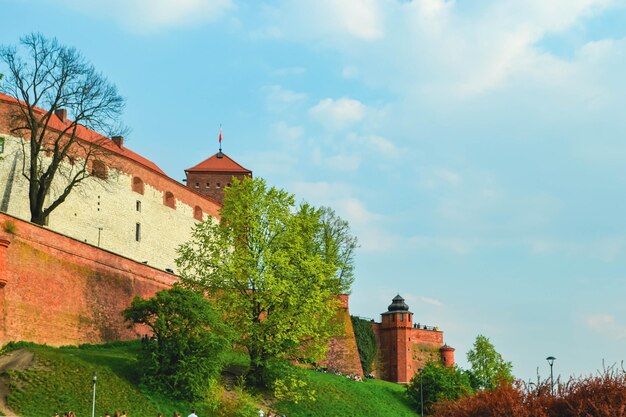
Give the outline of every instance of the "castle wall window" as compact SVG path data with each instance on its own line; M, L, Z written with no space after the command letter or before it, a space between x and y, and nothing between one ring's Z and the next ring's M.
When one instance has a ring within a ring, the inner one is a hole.
M203 214L202 210L199 206L195 206L194 211L194 218L199 221L202 221L203 219Z
M141 178L137 177L134 177L133 180L132 187L132 191L136 192L142 195L144 194L144 184Z
M216 188L221 188L221 183L219 182L217 182Z
M103 161L95 160L92 163L91 175L95 177L104 180L108 179L107 178L107 168Z
M175 199L173 193L172 193L168 191L168 192L165 193L164 198L164 205L174 209L176 208Z
M200 188L200 183L199 182L195 182L195 188Z
M141 212L141 201L137 200L136 203L136 210L137 212Z
M206 188L210 188L210 182L206 182L205 187Z

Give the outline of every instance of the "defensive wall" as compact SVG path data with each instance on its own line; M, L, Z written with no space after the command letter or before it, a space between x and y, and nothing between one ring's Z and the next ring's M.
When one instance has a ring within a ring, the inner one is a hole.
M433 361L440 361L446 366L454 366L454 348L444 344L443 332L436 327L413 323L413 314L401 296L397 295L389 306L387 311L381 314L381 323L371 322L372 328L378 342L379 350L378 360L375 366L376 376L392 382L408 383L416 372L427 363Z
M173 275L105 250L8 215L0 213L0 281L3 285L0 289L1 310L0 315L0 343L21 340L54 345L93 343L136 338L140 329L129 329L120 314L136 295L146 298L163 289L169 288L178 279Z

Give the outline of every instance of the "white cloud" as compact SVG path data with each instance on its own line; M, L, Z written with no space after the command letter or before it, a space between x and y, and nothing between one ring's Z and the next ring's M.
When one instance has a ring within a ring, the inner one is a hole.
M614 339L621 340L626 338L626 325L617 322L614 316L609 314L597 314L595 315L590 315L585 318L585 323L587 327L610 338Z
M304 131L303 127L299 126L292 126L283 121L271 125L270 133L272 138L284 144L293 145L301 139Z
M348 140L355 144L360 148L364 146L367 148L380 155L388 157L395 157L399 155L399 151L392 141L381 136L375 135L359 135L352 133L348 135Z
M329 98L322 100L316 105L309 110L311 116L329 128L342 128L359 121L364 118L366 107L360 101L348 98L341 98L336 100Z
M222 16L225 12L234 7L232 0L109 0L92 0L88 1L72 0L64 0L65 4L71 8L78 10L86 14L109 18L119 22L130 30L141 32L152 32L171 27L183 27L201 24L215 20Z
M269 110L279 112L292 108L294 105L304 101L307 99L307 95L303 93L295 92L278 85L271 85L263 88L266 94L266 99Z

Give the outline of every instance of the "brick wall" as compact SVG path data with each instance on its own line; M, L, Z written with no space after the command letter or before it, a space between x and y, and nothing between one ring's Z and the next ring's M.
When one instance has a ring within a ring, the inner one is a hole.
M170 287L176 280L175 276L51 231L0 213L0 224L13 223L16 231L13 235L0 228L0 240L8 241L8 245L0 245L0 267L4 264L0 277L6 284L1 289L0 342L23 340L54 345L103 342L136 338L136 329L128 329L121 316L121 311L128 306L134 296L150 297L159 290Z

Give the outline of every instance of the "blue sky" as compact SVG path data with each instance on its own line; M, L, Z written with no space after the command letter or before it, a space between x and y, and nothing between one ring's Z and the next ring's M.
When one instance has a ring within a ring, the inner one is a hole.
M406 298L418 322L442 327L447 343L455 347L460 365L477 334L487 335L513 367L516 375L526 379L550 373L544 357L556 355L555 372L564 375L589 373L626 358L626 143L626 6L615 0L394 1L376 0L243 2L235 0L91 0L27 0L0 3L4 24L0 44L15 44L22 34L37 30L77 48L116 85L128 101L124 120L132 129L127 146L152 160L175 179L183 179L184 171L215 152L220 123L224 132L224 151L256 174L314 204L331 206L351 224L361 243L351 301L352 314L378 318L397 291Z

